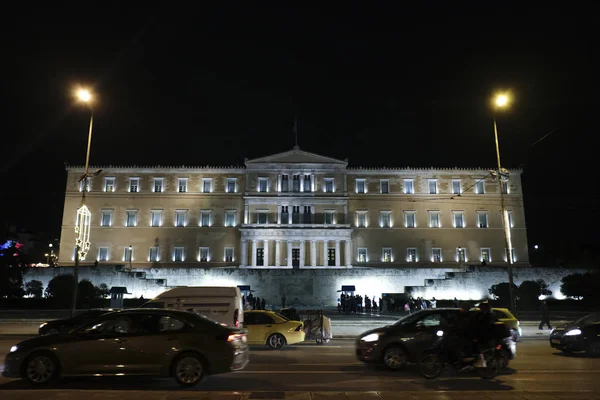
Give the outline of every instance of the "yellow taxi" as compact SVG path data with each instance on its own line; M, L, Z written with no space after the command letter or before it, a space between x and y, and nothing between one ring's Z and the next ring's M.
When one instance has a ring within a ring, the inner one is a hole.
M244 311L244 320L243 325L248 331L247 336L248 344L253 345L266 345L272 349L281 349L286 345L300 343L305 340L305 334L302 321L291 320L280 314L272 311L258 310Z
M504 324L510 331L512 335L513 340L517 341L522 334L522 329L521 329L519 320L511 313L509 309L505 308L492 308L491 311L492 315L499 321L504 323ZM470 310L480 310L476 307Z

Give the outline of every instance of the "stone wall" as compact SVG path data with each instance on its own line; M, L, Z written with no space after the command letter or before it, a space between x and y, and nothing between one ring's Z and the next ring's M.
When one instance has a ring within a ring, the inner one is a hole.
M471 267L465 272L459 272L455 269L446 268L400 269L376 269L364 268L342 269L309 269L303 270L281 269L248 269L226 268L211 269L191 268L153 268L124 272L121 267L89 267L80 267L79 278L90 280L95 286L104 283L110 287L125 286L131 294L127 297L143 297L149 299L171 287L180 286L227 286L250 285L256 296L266 299L269 305L279 305L282 294L286 295L288 305L303 307L316 307L335 306L342 285L355 285L358 295L379 297L384 293L403 293L406 287L413 287L413 295L427 298L448 299L456 297L461 300L475 300L487 297L490 285L507 281L506 269L491 267ZM550 286L550 290L560 298L560 281L564 276L577 272L586 272L581 270L553 268L515 268L514 280L517 285L526 280L544 279ZM28 271L24 278L25 283L32 280L40 280L45 288L53 277L65 274L72 274L72 268L67 267L59 268L39 268Z

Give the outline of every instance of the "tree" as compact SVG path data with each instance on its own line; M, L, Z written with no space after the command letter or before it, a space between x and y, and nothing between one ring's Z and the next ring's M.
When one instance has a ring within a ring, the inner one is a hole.
M492 298L498 301L498 303L507 307L510 305L510 299L509 286L508 282L504 282L491 286L488 291ZM513 284L513 292L518 299L518 287Z
M108 286L104 283L99 284L101 285L95 287L96 293L96 298L100 298L103 299L107 297L110 293Z
M5 240L0 246L0 298L22 298L25 292L23 288L23 272L27 265L27 256L23 251L23 245L15 240Z
M527 309L534 309L537 307L540 295L547 296L552 295L552 291L548 289L549 285L542 279L540 279L533 281L523 281L519 287L518 292L520 300L520 308Z
M561 293L566 296L593 302L599 300L600 284L600 273L594 273L588 272L583 274L579 273L570 274L562 278L561 283Z
M61 308L68 308L71 306L73 286L73 279L74 279L72 275L60 275L53 278L48 284L46 288L45 293L46 297L50 299L55 306Z
M27 282L25 286L25 294L31 297L38 298L42 298L43 294L43 285L41 281L37 280L33 280L28 282Z

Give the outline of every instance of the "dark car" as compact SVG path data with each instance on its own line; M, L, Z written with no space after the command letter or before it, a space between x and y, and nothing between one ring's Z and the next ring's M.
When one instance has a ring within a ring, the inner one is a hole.
M456 324L461 309L449 308L438 308L419 311L409 315L390 325L368 331L360 335L356 342L356 356L358 360L367 363L382 364L388 368L394 370L402 369L409 362L416 363L423 352L431 347L445 330ZM514 357L516 350L515 346L509 346L509 360Z
M62 332L67 332L77 327L93 321L102 315L119 310L118 309L106 308L101 308L99 309L91 309L83 312L71 318L48 321L41 324L39 328L39 335L56 334Z
M600 311L586 316L572 323L553 329L550 334L549 339L551 347L562 351L566 353L584 351L593 356L600 356Z
M23 378L34 384L43 384L62 376L106 376L139 375L172 376L181 386L192 386L198 384L205 375L223 373L243 369L249 360L246 331L227 327L192 312L161 309L132 309L103 315L94 321L64 334L40 336L19 343L11 348L5 359L3 376L11 378Z

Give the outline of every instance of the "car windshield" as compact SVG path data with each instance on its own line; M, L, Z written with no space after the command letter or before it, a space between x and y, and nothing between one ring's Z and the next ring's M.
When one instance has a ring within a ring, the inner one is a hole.
M402 318L394 323L393 326L398 326L403 325L410 324L422 318L427 312L423 311L420 311L413 314L410 314Z
M576 325L581 325L583 326L592 324L600 322L600 313L595 313L588 315L580 319L575 322Z

